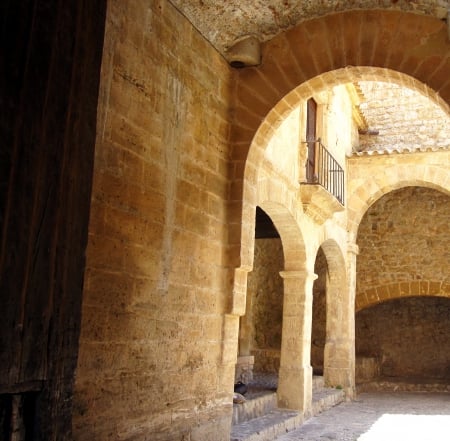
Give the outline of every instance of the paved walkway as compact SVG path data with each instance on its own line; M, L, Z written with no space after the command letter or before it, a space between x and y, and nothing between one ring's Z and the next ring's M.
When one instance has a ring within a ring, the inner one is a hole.
M299 429L277 438L277 441L292 441L296 440L309 441L397 441L450 441L450 393L414 393L410 392L402 393L391 392L387 393L360 393L355 401L343 403L305 422Z

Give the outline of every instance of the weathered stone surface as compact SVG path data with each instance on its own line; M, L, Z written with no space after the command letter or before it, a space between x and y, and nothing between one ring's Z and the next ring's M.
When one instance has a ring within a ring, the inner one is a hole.
M111 1L108 10L99 109L94 182L83 308L83 317L76 387L76 411L73 419L75 439L148 439L149 433L154 440L173 439L184 434L191 439L226 439L231 417L232 383L234 368L237 320L224 320L227 277L225 249L225 203L228 193L227 171L229 120L227 108L230 77L227 64L168 2L133 2Z
M433 379L448 379L450 362L450 300L446 298L427 297L427 298L410 297L402 299L395 299L358 312L356 316L356 351L357 355L374 357L378 362L379 373L372 369L372 376L378 374L384 377L410 377L415 382ZM362 369L357 377L358 382L371 379L366 376L368 369Z
M280 239L255 239L255 255L253 271L249 274L247 295L250 299L246 313L248 317L244 318L248 331L248 338L250 342L250 353L255 356L254 370L264 372L277 372L279 367L279 356L281 345L281 333L283 302L283 280L279 274L283 267L283 251Z
M409 11L434 16L440 19L446 18L447 11L440 0L429 0L413 3L404 0L398 1L392 1L362 0L349 2L344 0L332 0L325 2L307 2L296 0L292 1L272 0L261 3L256 7L253 3L237 1L210 1L206 2L171 0L189 19L194 25L220 52L224 52L237 38L246 35L256 35L261 41L269 39L275 35L290 28L303 20L349 9L378 9L382 8Z
M448 278L450 237L449 225L450 211L450 197L436 190L420 187L407 187L392 192L382 197L370 207L361 222L358 232L358 243L360 251L357 262L357 298L367 296L368 302L378 302L402 295L412 296L417 295L445 295L441 290L442 283Z

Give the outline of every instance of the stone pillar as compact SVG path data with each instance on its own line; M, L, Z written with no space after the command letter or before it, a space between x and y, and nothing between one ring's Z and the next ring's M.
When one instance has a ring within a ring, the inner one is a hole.
M327 291L327 334L324 357L324 377L326 385L334 387L341 387L345 390L348 397L353 397L355 386L355 299L356 277L356 256L358 252L358 248L355 244L348 245L348 258L347 279L345 276L345 268L342 268L342 277L338 274L333 276L330 281L330 285Z
M284 271L280 273L284 280L284 297L281 354L278 387L278 407L299 410L308 416L311 412L312 394L312 368L310 364L312 313L312 293L313 281L317 278L316 274L303 271Z

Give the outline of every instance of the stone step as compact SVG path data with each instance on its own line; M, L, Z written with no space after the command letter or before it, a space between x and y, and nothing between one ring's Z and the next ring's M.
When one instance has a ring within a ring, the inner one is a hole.
M233 405L233 411L232 424L234 425L260 417L277 408L277 399L276 392L270 391L262 391L254 392L250 391L245 397L247 402ZM316 375L313 379L313 411L318 413L327 408L340 402L338 397L343 397L343 393L341 390L334 393L335 389L325 389L324 384L323 377Z
M322 389L325 387L324 381L324 377L322 376L313 376L312 383L312 387L313 391L317 390Z
M233 424L231 434L231 441L271 441L282 435L299 427L304 422L304 417L301 412L279 409L276 408L277 400L275 391L256 394L250 394L246 402L242 404L235 404L233 407ZM307 416L314 416L344 401L345 397L343 390L323 387L323 379L318 378L317 380L313 380L313 391L311 415Z
M260 417L266 414L277 407L277 397L276 392L261 392L257 394L248 394L244 403L240 404L233 404L233 413L232 424L234 425Z
M345 396L344 391L340 389L328 388L324 388L313 391L312 404L312 416L314 416L344 401L345 401Z
M279 409L275 409L262 416L233 426L231 432L231 436L230 441L271 441L280 435L298 428L304 421L303 415L299 412Z

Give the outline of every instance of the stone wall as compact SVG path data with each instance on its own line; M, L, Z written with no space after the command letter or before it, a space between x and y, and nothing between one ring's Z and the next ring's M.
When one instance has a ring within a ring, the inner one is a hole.
M360 108L370 123L370 129L374 134L360 134L360 144L358 150L391 150L395 149L402 150L412 150L418 148L441 148L450 146L450 127L448 123L448 116L443 109L431 101L428 96L424 96L417 91L387 82L367 82L363 81L358 83L364 93L371 96L370 103L361 103Z
M358 232L359 255L357 261L356 296L369 298L375 296L386 299L406 295L434 294L444 295L444 286L448 276L450 240L450 227L448 221L450 217L450 201L447 195L432 189L420 187L407 187L391 192L382 197L370 207L361 222Z
M356 354L378 358L381 368L381 377L413 377L415 382L419 379L441 379L450 380L450 299L433 297L412 297L393 300L359 311L356 315ZM357 382L365 378L357 377Z
M323 374L324 360L324 353L326 337L326 324L327 302L326 294L328 274L326 257L321 248L320 248L317 254L314 270L318 277L314 282L313 289L312 329L311 340L311 364L314 374Z
M74 436L76 440L160 440L184 439L197 440L228 440L232 408L232 391L236 346L226 340L231 325L223 322L228 306L226 295L231 278L226 266L225 239L225 203L228 193L227 169L229 66L168 1L108 1L108 8L100 94L96 153L79 356L76 381Z
M392 299L403 296L404 302L398 299L358 312L356 317L356 356L374 357L378 362L383 376L415 376L444 378L450 374L449 370L448 350L442 349L448 346L449 310L448 300L430 298L418 299L408 297L422 295L447 295L443 288L448 277L450 236L448 220L450 215L449 197L439 191L422 187L406 187L386 194L373 204L362 219L358 232L359 255L357 259L357 298L360 304Z
M279 273L283 268L283 251L280 239L255 239L255 254L253 271L249 274L247 295L251 296L252 320L251 353L255 356L254 370L261 372L278 372L281 343L282 315L283 307L283 281Z

